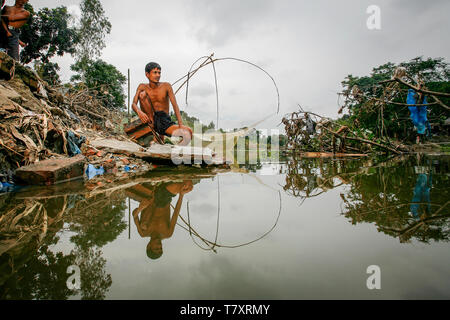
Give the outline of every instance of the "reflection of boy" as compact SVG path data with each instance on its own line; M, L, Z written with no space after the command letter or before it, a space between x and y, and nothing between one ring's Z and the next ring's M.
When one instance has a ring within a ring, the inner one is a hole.
M182 183L165 183L156 187L156 189L147 199L140 202L140 206L133 211L133 217L139 233L142 237L151 237L147 247L147 256L152 259L158 259L163 253L161 240L172 237L182 203L184 194L190 192L193 188L192 181L185 181ZM180 194L171 219L170 215L170 206L171 200L176 194ZM138 216L141 211L140 220Z

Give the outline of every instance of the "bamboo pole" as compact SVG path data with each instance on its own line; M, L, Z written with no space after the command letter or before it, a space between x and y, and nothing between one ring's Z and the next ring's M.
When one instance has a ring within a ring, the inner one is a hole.
M129 124L131 120L130 115L130 69L128 69L128 122Z

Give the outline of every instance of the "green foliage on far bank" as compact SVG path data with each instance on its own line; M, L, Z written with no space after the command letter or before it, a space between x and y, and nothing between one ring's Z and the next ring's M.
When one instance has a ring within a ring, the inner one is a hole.
M204 133L209 130L214 130L215 126L214 122L211 121L208 125L204 125L199 119L193 116L190 116L187 112L183 111L180 111L183 124L193 129L196 122L201 124L202 129L202 133ZM178 123L178 121L173 111L171 111L170 114L172 120L176 123Z

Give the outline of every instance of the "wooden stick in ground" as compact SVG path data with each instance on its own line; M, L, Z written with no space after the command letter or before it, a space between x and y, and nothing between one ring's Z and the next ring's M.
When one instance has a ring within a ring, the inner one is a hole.
M162 139L159 135L150 124L147 123L148 126L152 132L154 136L160 144L164 145L164 141L162 141Z

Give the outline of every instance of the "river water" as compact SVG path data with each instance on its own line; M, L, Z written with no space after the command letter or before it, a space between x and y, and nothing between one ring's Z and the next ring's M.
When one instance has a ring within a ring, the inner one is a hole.
M18 193L0 195L0 299L342 299L450 299L450 263L449 156L416 155L402 158L358 159L288 159L279 163L259 163L216 172L204 169L160 168L138 179L111 186L84 185L79 182L51 188L26 189Z

